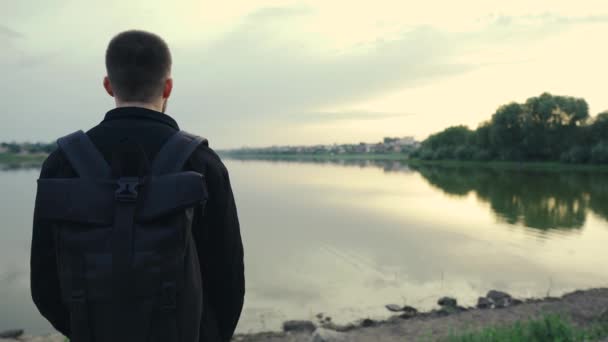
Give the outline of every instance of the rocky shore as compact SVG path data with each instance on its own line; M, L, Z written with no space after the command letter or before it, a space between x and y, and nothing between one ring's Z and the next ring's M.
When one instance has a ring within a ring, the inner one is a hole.
M236 335L232 340L236 342L352 342L382 341L392 342L413 341L439 341L455 332L466 332L478 330L485 327L506 325L514 322L540 318L544 315L556 314L570 321L577 326L583 327L599 322L608 323L608 288L575 291L558 298L552 297L537 299L516 299L507 293L499 291L491 291L479 298L475 307L464 307L459 305L456 298L447 297L439 298L437 302L437 308L428 312L419 312L415 307L392 304L386 305L386 309L394 315L388 319L381 321L366 318L354 323L343 325L335 324L329 316L318 314L315 321L286 321L283 325L283 331ZM22 330L0 331L0 342L65 342L66 338L57 334L37 337L24 335Z
M514 322L540 318L544 315L556 314L570 321L577 326L584 327L599 321L608 323L608 288L572 292L559 298L525 299L516 299L507 293L499 291L489 291L486 296L479 298L476 307L461 307L455 298L445 297L438 299L438 308L428 312L419 312L416 308L391 304L385 307L395 315L385 321L378 321L367 318L347 325L335 325L329 317L319 314L316 321L288 321L284 323L282 332L236 335L232 341L246 342L351 342L384 341L388 342L417 341L439 341L453 333L474 331L485 327L506 325Z

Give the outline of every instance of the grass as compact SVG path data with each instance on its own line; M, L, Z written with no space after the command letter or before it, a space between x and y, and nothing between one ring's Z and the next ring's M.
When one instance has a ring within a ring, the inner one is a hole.
M578 342L597 341L608 336L608 327L604 324L596 323L586 328L582 328L575 326L568 321L556 315L548 315L541 319L515 323L507 326L486 328L482 330L474 332L470 332L459 335L452 334L446 341L449 342Z

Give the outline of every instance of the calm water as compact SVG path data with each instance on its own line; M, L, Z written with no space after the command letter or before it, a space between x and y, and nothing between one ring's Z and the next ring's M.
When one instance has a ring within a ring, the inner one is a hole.
M247 293L246 304L239 328L241 332L278 329L283 320L292 318L313 319L316 313L323 312L341 323L364 317L386 317L384 303L408 304L424 309L432 308L438 296L453 295L466 305L473 304L478 296L490 289L506 290L518 296L558 295L570 290L608 285L608 251L604 248L608 238L608 173L590 172L532 172L466 168L419 167L412 168L396 163L358 162L350 165L227 160L237 201L246 251ZM46 332L51 328L39 317L29 297L28 268L31 216L38 170L0 171L0 214L3 232L0 242L0 329L23 327L32 332Z

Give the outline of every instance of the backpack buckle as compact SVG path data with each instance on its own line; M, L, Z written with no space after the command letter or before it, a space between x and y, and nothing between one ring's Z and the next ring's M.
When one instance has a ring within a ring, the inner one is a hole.
M140 184L139 178L125 177L127 178L120 178L117 180L118 188L115 193L115 200L122 202L133 202L137 200L138 194L137 188Z

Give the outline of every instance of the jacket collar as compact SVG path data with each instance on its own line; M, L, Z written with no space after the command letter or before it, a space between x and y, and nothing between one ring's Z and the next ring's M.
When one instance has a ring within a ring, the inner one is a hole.
M179 131L179 127L176 121L168 115L163 113L152 110L146 108L138 107L118 107L107 112L103 121L102 122L125 119L146 120L150 120L159 122L167 125Z

